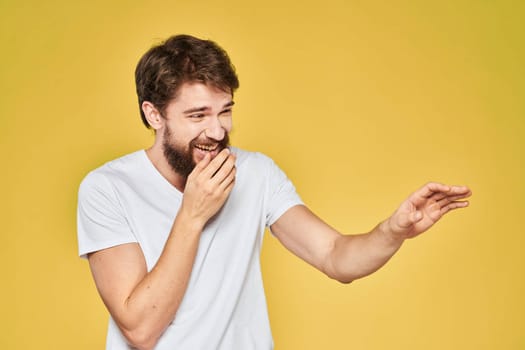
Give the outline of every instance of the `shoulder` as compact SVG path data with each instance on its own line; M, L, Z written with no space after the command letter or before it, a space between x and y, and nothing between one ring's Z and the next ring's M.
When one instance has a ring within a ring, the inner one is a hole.
M230 147L231 152L236 155L237 159L237 167L243 167L247 166L252 167L266 167L276 165L271 158L264 154L259 152L255 152L243 150L235 147Z
M123 156L108 162L97 168L89 172L82 181L79 188L79 196L86 192L97 191L101 191L108 192L113 188L115 184L129 177L139 173L143 170L143 159L145 156L144 150L140 150Z
M263 153L246 151L237 148L231 147L231 151L237 156L236 164L239 178L249 177L251 182L256 181L260 182L261 181L271 185L287 180L287 177L283 170L275 163L273 159Z
M232 153L236 155L237 158L236 163L238 178L250 177L250 181L264 181L272 178L276 172L280 172L280 169L270 157L262 153L243 150L234 147L230 147Z

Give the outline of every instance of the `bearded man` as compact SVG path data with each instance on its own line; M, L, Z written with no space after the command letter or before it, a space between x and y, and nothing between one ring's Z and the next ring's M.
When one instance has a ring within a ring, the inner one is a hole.
M142 122L155 131L155 140L152 146L112 161L89 173L80 185L78 209L79 255L87 258L99 293L110 314L107 342L107 350L142 349L224 349L230 350L273 349L259 260L263 233L267 226L288 250L332 278L347 283L376 271L399 249L405 239L414 237L427 230L446 213L453 209L467 207L468 187L429 183L410 195L392 215L366 234L346 235L339 233L315 215L303 204L292 183L271 159L262 154L249 152L229 146L228 135L232 128L233 95L239 84L235 71L225 51L213 42L179 34L152 48L142 57L136 69L136 85Z

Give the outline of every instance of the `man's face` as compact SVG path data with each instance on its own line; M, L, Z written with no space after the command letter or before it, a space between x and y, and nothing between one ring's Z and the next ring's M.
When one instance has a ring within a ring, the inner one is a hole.
M162 134L162 142L164 155L173 170L184 177L189 175L197 163L208 153L214 158L220 151L229 145L229 139L228 135L232 127L232 109L233 103L231 94L210 86L199 83L186 83L181 88L176 98L167 106L165 114L166 119L163 131L159 130Z

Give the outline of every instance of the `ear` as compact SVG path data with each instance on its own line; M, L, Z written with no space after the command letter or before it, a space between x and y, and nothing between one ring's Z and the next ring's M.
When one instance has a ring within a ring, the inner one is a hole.
M160 129L163 125L164 121L164 119L161 114L158 110L152 103L148 101L144 101L141 107L146 119L151 127L155 130L156 130Z

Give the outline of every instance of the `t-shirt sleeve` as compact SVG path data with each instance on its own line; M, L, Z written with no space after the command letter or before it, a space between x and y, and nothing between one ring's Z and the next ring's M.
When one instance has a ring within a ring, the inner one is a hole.
M127 221L115 190L108 179L103 174L91 173L82 181L79 189L77 213L77 228L79 255L85 259L88 253L126 243L138 242L136 238L133 234Z
M268 158L269 163L268 168L267 206L266 217L266 226L269 227L283 215L287 210L296 205L301 205L303 203L296 191L295 187L285 174L272 160Z

